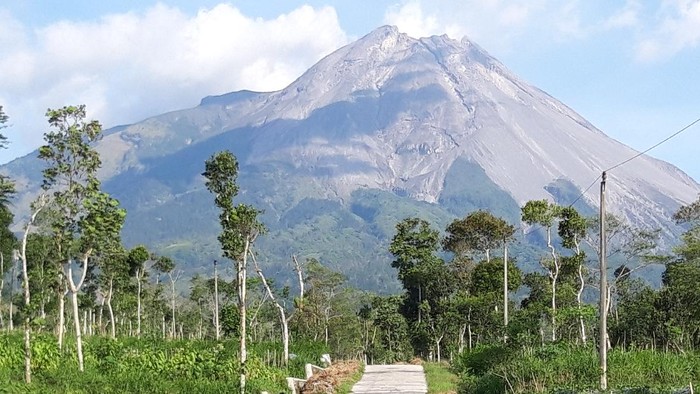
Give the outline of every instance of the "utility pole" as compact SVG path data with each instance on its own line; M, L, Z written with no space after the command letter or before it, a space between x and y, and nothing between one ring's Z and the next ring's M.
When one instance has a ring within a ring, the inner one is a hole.
M602 178L600 186L600 249L599 253L600 269L600 292L599 321L600 325L599 330L599 346L600 378L600 389L603 391L607 390L607 299L607 279L605 221L606 220L605 201L606 177L605 170L602 174Z

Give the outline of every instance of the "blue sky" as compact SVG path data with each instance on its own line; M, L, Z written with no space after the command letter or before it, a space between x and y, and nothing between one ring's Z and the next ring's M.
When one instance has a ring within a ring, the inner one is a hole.
M143 0L95 1L4 0L0 5L0 103L10 117L10 127L4 131L13 140L9 150L0 152L0 163L37 149L47 128L44 116L46 109L71 104L85 103L91 115L106 127L135 122L152 115L197 105L203 96L243 89L276 90L285 86L323 56L382 25L393 24L413 37L443 34L456 38L466 36L494 55L519 76L570 106L607 134L641 151L700 117L700 0L568 0L434 0L248 1L239 2L166 0L160 2ZM651 155L669 161L700 181L699 125L652 151Z

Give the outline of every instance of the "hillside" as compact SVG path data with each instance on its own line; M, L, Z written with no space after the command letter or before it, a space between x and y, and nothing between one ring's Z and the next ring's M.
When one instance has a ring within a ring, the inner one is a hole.
M610 138L558 100L522 80L473 42L440 36L416 39L400 33L393 27L383 27L325 57L285 89L264 93L245 91L204 98L198 107L155 116L138 123L110 129L97 147L103 158L102 178L106 189L120 200L129 213L123 235L128 246L143 243L163 253L171 254L193 273L218 256L216 209L200 175L206 159L218 150L230 149L241 162L241 199L265 210L263 220L270 230L257 245L272 275L282 279L291 276L290 254L313 257L344 273L359 287L392 291L398 287L386 248L396 222L408 216L418 215L443 228L453 218L477 209L487 209L518 224L520 206L528 200L545 198L568 205L604 170L637 152ZM680 205L693 201L700 192L700 185L673 165L645 156L608 174L610 210L640 227L661 228L667 240L680 232L669 218ZM1 167L17 181L20 194L15 204L21 217L40 184L40 164L33 153ZM587 191L576 207L591 213L598 200L596 187ZM522 256L520 263L531 267L536 263Z

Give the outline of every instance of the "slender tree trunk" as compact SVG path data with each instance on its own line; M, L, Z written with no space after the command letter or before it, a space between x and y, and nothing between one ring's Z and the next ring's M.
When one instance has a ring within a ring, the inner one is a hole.
M101 335L105 335L106 331L103 326L103 318L104 306L106 301L106 297L103 297L100 303L100 306L98 314L98 325L100 332Z
M504 314L504 342L507 342L507 337L508 315L508 257L508 253L507 242L504 238L504 269L504 281L503 285L504 291L504 304L503 308Z
M14 305L13 301L15 288L15 279L16 275L15 268L15 264L12 265L11 278L12 280L10 284L10 291L9 314L9 322L8 326L10 332L14 330Z
M141 318L142 310L141 299L142 287L142 283L144 272L144 268L142 267L137 270L136 274L137 280L137 325L136 334L140 339L141 333L141 324L142 316Z
M65 279L63 275L59 275L60 285L59 289L57 293L58 303L58 319L57 330L58 344L59 350L63 351L63 346L65 330L65 297L67 293L65 289Z
M170 333L171 339L175 339L177 337L176 326L176 320L175 289L175 285L177 281L182 273L182 271L178 271L174 276L172 271L167 273L171 284L171 331Z
M468 342L469 350L471 351L473 348L472 336L471 319L471 315L472 309L470 306L468 313Z
M464 343L464 338L467 328L467 324L465 324L460 327L459 339L458 346L458 353L462 354L461 353L464 351L465 341Z
M577 294L577 300L579 312L579 322L581 339L583 344L585 345L587 341L587 338L585 324L582 312L582 295L585 285L583 274L583 266L581 263L578 268L578 272L579 282L580 285Z
M256 270L270 298L274 303L279 311L283 332L282 331L283 343L283 358L284 366L288 366L289 356L289 341L288 322L284 308L276 299L262 271L259 267L254 255L251 250L250 255L253 261ZM327 340L327 334L326 336L326 342Z
M218 261L214 260L214 314L215 336L216 340L219 341L221 332L219 314L219 306L218 283L218 271L217 262ZM200 328L200 336L201 334L201 326Z
M203 327L203 309L200 301L199 305L200 317L198 329L197 339L201 340L203 336L202 337Z
M303 274L301 266L298 262L296 256L294 255L293 254L292 259L294 264L298 279L300 288L300 294L299 296L300 308L302 304L303 306L304 292L304 287Z
M2 312L2 297L4 286L4 257L3 253L0 252L0 326L5 329L5 325Z
M549 226L547 229L547 244L549 249L550 249L553 260L554 268L550 270L550 274L552 289L551 304L552 314L551 318L552 330L552 341L556 341L556 288L558 279L559 271L559 263L554 246L552 245L551 238L551 229Z
M72 274L71 262L67 261L67 279L71 296L72 305L76 338L76 346L79 370L83 373L84 367L82 345L82 340L78 301L78 294L83 284L86 277L88 267L89 257L92 251L88 251L83 255L82 262L82 271L80 281L76 284L74 281Z
M240 393L245 394L246 376L246 365L247 359L246 336L246 279L247 257L250 245L250 236L246 236L245 241L242 259L238 263L237 275L239 310L239 314L240 320L239 324L240 344Z
M25 314L24 325L24 372L25 383L31 384L31 336L30 315L29 315L31 299L28 274L28 265L26 251L29 232L37 216L44 207L46 201L44 195L41 195L34 211L25 227L19 253L17 253L18 257L22 259L22 272L24 295ZM3 268L0 268L0 276L2 276ZM0 295L2 292L2 286L0 286Z
M113 277L110 277L109 284L109 290L108 295L106 301L110 317L111 327L111 338L116 340L116 327L114 315L113 308L111 303L113 294Z

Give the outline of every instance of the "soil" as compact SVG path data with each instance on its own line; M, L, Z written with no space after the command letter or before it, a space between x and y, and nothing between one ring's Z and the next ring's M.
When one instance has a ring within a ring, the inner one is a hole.
M361 365L359 361L338 361L319 373L311 377L305 384L301 392L303 394L317 394L336 393L338 388L341 384L349 379L360 369Z

